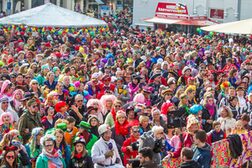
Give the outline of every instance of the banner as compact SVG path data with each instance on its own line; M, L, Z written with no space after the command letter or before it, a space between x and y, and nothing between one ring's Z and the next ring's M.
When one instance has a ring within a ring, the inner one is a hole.
M179 3L173 3L159 2L156 9L156 15L184 15L188 15L188 13L187 6L183 4Z
M237 158L238 159L233 159L230 154L229 143L227 139L226 139L213 143L211 147L212 149L212 155L213 153L212 159L211 168L217 168L215 167L222 168L238 168L243 167L241 166L247 162L247 161L252 160L252 131L249 132L245 134L241 134L240 136L242 141L243 146L243 150L242 155ZM171 158L168 163L163 163L163 167L166 168L178 168L181 162L180 158Z

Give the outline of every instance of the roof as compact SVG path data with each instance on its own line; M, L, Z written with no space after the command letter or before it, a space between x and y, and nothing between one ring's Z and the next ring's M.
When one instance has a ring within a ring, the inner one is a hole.
M107 25L105 21L97 19L78 13L71 10L60 7L51 3L47 3L45 4L37 7L24 11L5 17L0 19L0 24L22 25L24 25L40 27L50 26L55 27L81 27L100 26Z

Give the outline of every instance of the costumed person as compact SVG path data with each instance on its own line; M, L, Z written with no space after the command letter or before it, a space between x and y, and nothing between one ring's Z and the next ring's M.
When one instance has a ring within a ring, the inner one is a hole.
M71 158L71 151L70 146L66 143L64 135L64 131L60 129L56 129L53 134L54 135L56 139L55 140L55 147L53 147L57 150L61 150L60 151L62 155L62 157L65 161L66 166L68 166Z
M102 105L102 110L103 120L104 122L106 118L110 111L111 113L112 109L113 103L116 99L116 97L112 94L106 94L102 96L100 100L100 101Z
M77 131L78 133L78 129L79 128L75 127L76 120L73 117L69 116L66 119L67 129L64 134L65 139L67 146L68 144L71 148L75 135L76 137Z
M91 157L92 157L94 163L95 163L94 167L97 168L109 167L112 168L123 168L122 161L121 161L117 146L114 140L112 138L111 140L112 132L110 128L107 124L102 124L104 125L99 126L98 130L100 137L100 138L94 145L92 149L92 153Z
M113 106L111 111L107 116L104 123L105 123L111 127L114 127L116 118L116 115L117 111L121 110L122 108L122 103L121 101L116 99L113 103Z
M191 77L191 73L192 71L190 67L186 66L185 66L182 71L182 77L181 75L177 82L177 85L180 86L186 86L188 81L188 78Z
M20 109L22 105L22 100L24 97L24 92L20 89L18 89L14 91L13 94L13 99L10 103L10 104L12 108L13 109L17 112L19 112Z
M115 91L115 95L119 101L120 99L124 105L126 103L130 100L130 94L129 94L127 85L124 85L123 82L124 82L122 78L117 78L116 83Z
M219 111L220 111L220 117L216 120L219 121L221 124L221 128L227 135L228 136L235 127L236 120L233 117L233 115L230 108L226 106L222 106Z
M66 119L69 115L67 111L68 111L68 107L67 103L63 101L60 101L56 103L55 107L56 115L55 113L54 117L56 121L59 119Z
M0 116L0 141L1 141L4 135L13 129L14 129L13 120L12 114L8 112L4 112L6 113L2 113Z
M86 143L86 149L88 152L89 156L91 156L91 150L94 144L98 139L98 137L91 133L90 134L90 129L91 127L89 123L84 121L81 121L79 125L79 127L78 131L76 135L77 137L81 137L84 138L84 139Z
M40 144L40 140L43 136L44 135L44 131L43 128L39 127L37 127L33 129L31 134L32 134L30 139L28 143L25 146L27 153L30 159L31 165L32 168L35 168L37 158L42 151L42 146Z
M45 136L41 138L40 142L41 142L42 149L42 153L38 156L36 163L36 168L45 168L49 167L56 168L65 168L67 167L64 159L61 154L60 150L56 150L55 147L56 142L55 139L56 139L55 136L48 134L45 135Z
M123 154L123 161L125 167L128 163L128 160L131 159L133 159L137 157L138 153L138 147L139 143L138 141L140 137L140 130L138 126L135 126L131 127L131 130L130 137L126 139L123 143L121 150L122 151L124 155Z
M100 100L98 99L89 99L87 103L87 108L88 110L91 106L93 108L95 112L94 115L96 115L98 118L100 123L103 123L104 122L102 112L102 105ZM87 119L87 116L91 113L87 112L86 117Z
M193 144L193 136L195 131L199 130L200 127L199 122L194 115L189 115L187 119L187 123L186 125L187 131L185 132L183 132L177 135L173 135L175 136L172 138L171 144L176 147L174 152L169 152L169 155L168 153L167 158L171 158L170 157L174 158L178 158L180 155L182 148L183 147L187 147L191 148Z
M208 132L212 129L212 125L213 121L217 119L217 111L216 104L215 104L213 95L210 93L205 93L203 103L202 115L201 120L202 118L202 123L203 129L207 132Z
M236 120L235 127L232 131L232 134L246 134L248 131L244 128L242 120L238 120L237 122Z
M40 114L39 107L38 109L38 104L37 100L33 99L30 99L27 103L27 111L24 113L22 115L19 120L18 127L18 129L22 137L23 141L23 142L25 145L28 141L31 135L32 129L36 127L42 127L41 119Z
M119 153L123 153L121 152L121 148L123 144L123 143L126 139L126 138L129 134L129 127L127 119L126 114L123 110L119 110L118 112L117 110L116 117L115 126L113 127L111 131L112 131L112 137L111 137L116 143L118 150ZM122 159L122 154L121 157Z
M140 133L141 135L145 132L147 132L151 130L152 126L150 122L150 120L148 116L141 115L139 118Z
M76 137L73 144L74 145L74 149L72 155L69 166L71 168L93 168L94 166L92 159L88 154L88 153L85 147L86 144L84 139L80 137Z
M55 111L53 107L48 107L48 109L47 107L45 111L45 115L46 116L42 117L41 121L43 125L44 130L46 131L54 127L54 125L56 121L54 117Z
M100 124L99 125L99 121L96 115L89 115L88 118L88 123L89 123L91 128L90 129L90 133L95 135L95 136L99 137L98 128Z
M140 89L140 83L141 77L138 75L134 75L136 74L132 75L132 83L131 81L128 85L130 97L130 100L133 100L134 96L137 94Z
M18 168L19 164L18 166L18 157L16 153L16 151L19 149L15 146L5 146L4 149L2 156L1 168Z

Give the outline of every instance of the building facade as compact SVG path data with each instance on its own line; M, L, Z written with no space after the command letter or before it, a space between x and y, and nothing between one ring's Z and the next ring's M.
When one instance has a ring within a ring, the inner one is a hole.
M132 8L133 6L133 0L0 0L0 7L1 11L6 13L7 15L15 13L32 8L38 6L42 5L45 3L50 2L57 5L68 9L73 10L84 13L93 12L100 12L100 7L103 6L107 6L109 9L110 13L121 10L126 7L128 7Z
M153 24L145 22L144 20L150 18L154 17L156 8L159 2L169 2L180 3L186 5L188 10L189 15L196 16L206 16L212 19L221 23L229 22L234 21L252 18L251 5L252 7L252 0L134 0L133 9L133 25L148 26L153 26Z

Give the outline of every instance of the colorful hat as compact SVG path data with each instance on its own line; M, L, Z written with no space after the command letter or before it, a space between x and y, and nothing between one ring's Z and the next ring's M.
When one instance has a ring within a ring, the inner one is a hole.
M82 143L85 147L86 144L85 139L81 137L76 137L74 140L73 145L74 143L74 147L77 143Z
M87 129L87 130L91 128L90 124L87 122L83 121L82 120L78 126L80 128Z
M116 118L121 117L119 116L126 117L126 113L122 110L120 110L116 112Z
M64 121L63 123L60 123L56 125L57 130L58 129L62 129L60 130L65 131L67 130L67 125Z
M56 112L60 112L60 109L65 106L67 106L66 102L62 101L59 101L57 104L56 102L55 109Z
M197 113L203 109L201 105L196 104L191 107L190 108L190 113L195 115L199 114Z

